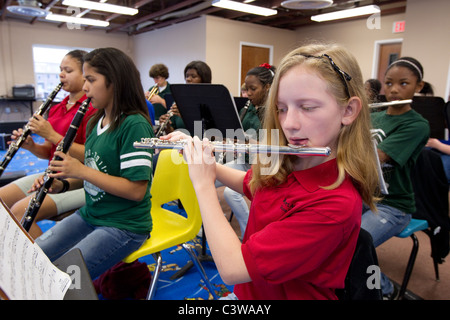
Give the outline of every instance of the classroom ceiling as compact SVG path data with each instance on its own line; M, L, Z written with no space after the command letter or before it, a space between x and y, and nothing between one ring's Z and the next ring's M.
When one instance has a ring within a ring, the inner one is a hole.
M83 17L108 21L110 25L105 28L107 33L124 32L133 35L148 32L193 19L206 15L214 16L236 21L247 22L281 29L294 30L309 25L319 23L309 20L312 15L372 4L380 6L381 15L385 15L406 12L406 0L334 0L332 5L321 9L304 9L313 6L322 6L326 0L254 0L249 4L275 9L279 12L275 15L266 17L218 8L211 5L213 0L107 0L107 3L137 8L139 12L133 16L114 14L92 10L83 9L79 10ZM63 5L61 0L0 0L0 21L13 20L31 24L41 21L52 24L56 27L61 27L66 23L54 22L32 16L35 10L40 11L45 10L55 14L70 15L74 13L69 10L67 6ZM86 30L95 29L100 27L85 27ZM15 12L6 9L12 6ZM282 2L288 2L290 9L286 5ZM235 0L240 3L245 0Z

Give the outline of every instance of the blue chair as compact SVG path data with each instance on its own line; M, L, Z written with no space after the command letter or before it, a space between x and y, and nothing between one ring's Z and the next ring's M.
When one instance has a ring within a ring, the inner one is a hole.
M426 220L416 219L413 218L405 229L396 236L400 238L405 238L410 237L413 242L413 246L406 269L399 293L398 300L402 300L404 297L409 280L412 272L417 255L419 247L419 243L415 232L420 231L424 231L428 229L428 223Z

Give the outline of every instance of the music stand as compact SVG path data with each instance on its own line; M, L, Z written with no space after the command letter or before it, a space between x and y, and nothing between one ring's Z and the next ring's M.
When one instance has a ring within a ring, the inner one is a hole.
M171 91L187 130L191 136L195 135L201 138L205 136L217 140L220 138L234 138L229 136L231 130L235 130L239 138L243 139L243 131L234 99L226 87L220 84L171 84Z
M184 123L191 136L206 137L212 140L223 140L224 138L244 140L244 133L235 103L234 99L226 87L220 84L171 84L171 92L179 110ZM202 251L197 254L200 261L213 261L212 257L206 254L206 238L204 230L202 225ZM180 277L193 266L192 260L171 277L172 280Z
M237 108L238 113L239 113L241 109L245 106L249 99L245 97L234 97L234 101Z
M168 93L164 95L164 99L166 102L166 107L168 111L172 105L174 102L174 101L173 97L171 93Z

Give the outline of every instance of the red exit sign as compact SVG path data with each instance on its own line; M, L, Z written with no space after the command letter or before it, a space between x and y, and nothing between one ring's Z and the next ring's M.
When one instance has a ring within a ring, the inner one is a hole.
M394 22L393 27L393 33L401 33L405 31L405 21L396 21L398 22Z

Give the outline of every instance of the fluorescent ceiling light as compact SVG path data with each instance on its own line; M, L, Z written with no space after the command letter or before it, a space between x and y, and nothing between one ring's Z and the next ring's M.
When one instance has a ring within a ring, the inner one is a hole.
M80 18L72 16L61 15L57 14L48 14L45 19L48 20L62 22L77 24L88 25L94 26L105 27L109 26L109 22L100 20L85 18Z
M317 15L311 17L311 20L319 22L341 19L358 16L371 14L378 13L380 12L380 8L378 6L374 5L370 5L368 6L367 6L355 8L344 10L333 12Z
M213 0L212 5L217 7L221 7L221 8L239 11L248 13L260 15L264 16L268 16L277 14L277 10L257 6L228 0Z
M61 3L64 5L83 8L88 9L108 12L121 14L128 15L134 15L138 13L138 9L122 6L105 3L95 2L83 0L65 0Z

